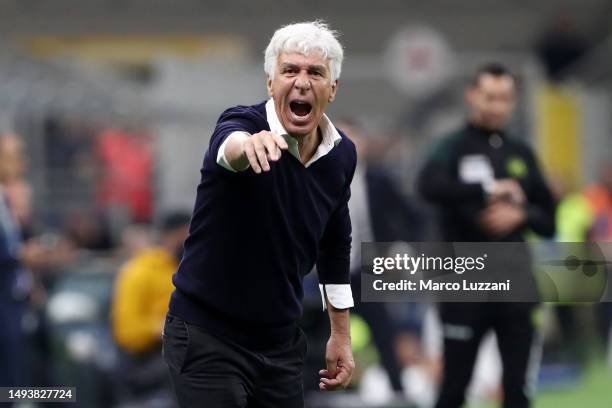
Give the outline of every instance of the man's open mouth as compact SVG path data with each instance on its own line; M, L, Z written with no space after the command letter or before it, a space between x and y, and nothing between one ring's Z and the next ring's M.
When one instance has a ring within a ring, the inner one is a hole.
M290 102L290 108L293 113L297 116L302 117L306 116L311 112L312 108L311 104L307 102L303 101L296 101L298 100Z

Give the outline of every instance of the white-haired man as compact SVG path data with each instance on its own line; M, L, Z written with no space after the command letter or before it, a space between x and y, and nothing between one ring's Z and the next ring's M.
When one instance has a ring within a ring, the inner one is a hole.
M182 261L173 278L176 289L172 296L164 330L164 353L179 403L183 408L206 401L206 407L303 407L302 371L306 348L306 337L296 323L302 312L302 279L316 264L324 305L329 311L331 332L326 351L326 368L319 371L321 390L334 390L348 386L354 367L349 330L348 309L354 305L349 283L351 227L348 209L349 189L356 165L356 152L353 143L336 129L323 111L336 95L344 52L334 33L322 22L286 25L275 32L265 52L265 67L269 100L256 105L231 107L220 116L205 156L192 219Z

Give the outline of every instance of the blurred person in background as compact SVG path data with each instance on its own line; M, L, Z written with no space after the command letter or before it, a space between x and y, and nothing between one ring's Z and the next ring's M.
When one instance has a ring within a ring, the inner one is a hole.
M97 203L109 213L119 212L122 217L128 217L131 222L147 222L151 219L153 212L153 168L154 162L152 136L148 131L127 126L121 128L112 128L104 130L96 137L95 156L99 161L101 169L101 178L97 187Z
M477 71L465 94L470 113L466 125L441 141L425 164L417 180L418 189L426 200L437 206L444 240L450 242L523 242L523 233L529 228L541 236L551 237L555 231L555 201L539 169L535 156L529 147L513 139L505 129L515 108L517 86L516 79L504 66L495 63L484 66ZM465 393L471 377L479 345L485 333L492 328L497 336L503 367L503 407L528 407L535 388L538 335L534 326L533 314L537 307L536 303L508 303L440 303L439 312L443 326L444 346L444 377L436 407L442 408L463 406L465 399Z
M10 204L11 212L14 218L19 224L23 235L29 235L31 230L32 198L32 189L30 184L25 177L27 166L27 160L21 139L16 134L6 133L0 136L0 153L2 157L2 184L5 195Z
M574 22L568 13L564 13L559 15L543 34L536 45L536 51L546 70L547 75L550 80L557 82L566 78L570 72L572 65L579 61L589 50L589 44L576 29Z
M67 237L73 244L77 248L90 251L109 251L115 249L117 243L113 239L111 231L111 222L106 214L104 210L90 209L77 209L70 212L66 217L63 228Z
M583 194L591 210L592 217L592 222L587 231L586 236L588 241L593 242L612 242L612 161L605 161L600 164L599 169L598 180L585 188ZM607 300L595 305L596 313L597 328L600 336L608 345L608 355L609 361L612 361L612 305L610 304L612 293L608 293ZM604 254L607 259L611 259L612 255L611 253Z
M27 306L27 301L34 292L35 282L30 269L45 266L51 256L50 251L37 240L23 240L23 226L28 224L30 213L30 203L31 189L23 177L25 169L25 158L21 139L13 133L2 133L0 137L0 326L0 360L2 364L0 371L0 386L22 386L28 379L24 368L27 364L24 346L23 316Z
M593 221L593 214L591 208L582 191L572 189L568 183L568 178L563 176L560 172L555 172L549 175L549 185L557 203L556 212L556 227L555 242L570 243L585 242L587 238L587 233ZM578 314L585 306L578 303L560 303L552 305L558 324L559 334L548 341L547 347L548 351L552 350L571 364L583 361L589 357L588 353L589 349L585 347L585 330L582 326L583 322ZM577 281L572 284L581 284Z
M306 336L296 323L303 313L303 278L316 264L324 305L328 310L331 332L326 348L326 368L320 371L320 390L336 390L348 386L354 368L349 327L349 308L353 306L349 275L351 228L348 206L350 186L357 160L354 144L336 128L323 112L336 95L344 52L333 31L320 21L287 25L275 32L265 52L265 68L269 100L252 106L239 106L228 109L219 118L203 161L194 212L181 264L173 278L176 289L172 296L164 330L164 353L180 405L184 407L192 406L193 401L206 401L208 407L303 407L302 368L306 352Z
M362 317L369 326L374 343L378 351L381 364L387 372L393 391L403 395L404 388L401 380L402 366L397 352L402 349L403 362L407 363L410 355L417 354L407 349L414 349L418 343L418 330L403 330L388 311L387 307L411 307L415 305L387 305L383 303L361 301L361 243L374 242L392 242L396 241L413 242L422 240L423 226L422 219L417 209L405 198L392 178L382 167L376 164L369 148L371 143L363 128L355 121L347 118L337 121L337 125L355 144L359 160L351 186L351 197L349 201L349 210L351 215L353 243L351 249L351 287L356 300L354 312Z
M612 162L607 161L600 164L599 169L598 180L586 186L583 191L583 195L589 205L591 212L591 222L584 231L585 235L584 238L590 241L596 241L607 242L612 240Z
M168 304L173 288L172 279L182 255L184 241L187 235L190 217L189 213L173 212L163 217L159 227L159 237L157 245L140 249L120 270L116 279L111 306L111 316L112 334L121 351L122 361L120 365L120 375L126 387L128 395L133 398L162 389L170 390L166 366L161 355L161 335Z
M120 256L127 258L131 258L143 250L155 244L155 234L154 227L148 224L139 223L137 224L131 224L125 227L121 235L120 244Z
M582 191L572 193L563 199L559 206L557 220L559 240L563 242L612 242L612 161L603 161L599 166L597 180L588 184ZM612 309L609 300L595 304L595 310L598 336L608 345L609 358L612 358L612 339L611 335L612 327ZM604 255L608 260L612 255L606 252ZM605 250L609 246L600 246Z

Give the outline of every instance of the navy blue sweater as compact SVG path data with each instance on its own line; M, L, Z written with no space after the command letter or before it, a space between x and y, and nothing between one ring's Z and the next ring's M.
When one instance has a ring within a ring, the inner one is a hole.
M268 346L288 341L294 335L296 321L302 315L303 277L311 271L316 263L320 284L349 284L350 235L351 227L347 204L350 194L350 185L356 165L356 152L353 143L341 133L341 141L327 154L306 167L286 150L277 162L271 162L270 172L256 174L250 169L235 174L216 163L219 147L233 131L245 131L251 134L270 129L266 119L265 102L251 106L238 106L227 110L220 116L204 158L195 206L182 260L172 279L176 288L170 302L170 313L227 339L253 346Z

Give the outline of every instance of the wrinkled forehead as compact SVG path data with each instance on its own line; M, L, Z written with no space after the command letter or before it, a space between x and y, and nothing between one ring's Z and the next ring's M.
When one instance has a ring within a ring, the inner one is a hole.
M322 51L316 47L308 50L294 49L286 49L279 53L276 64L281 65L285 63L295 64L318 65L329 69L329 58L325 57Z

